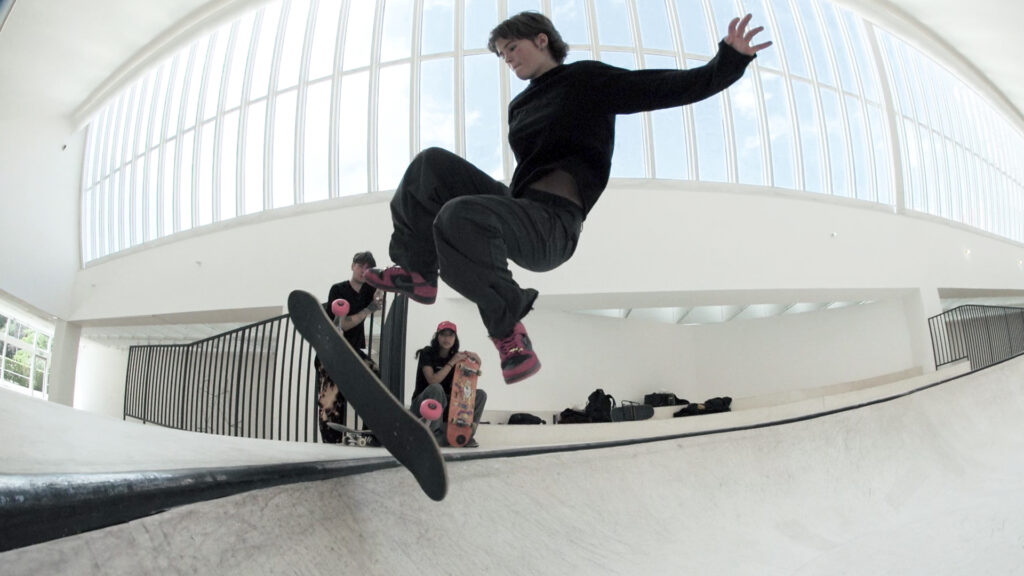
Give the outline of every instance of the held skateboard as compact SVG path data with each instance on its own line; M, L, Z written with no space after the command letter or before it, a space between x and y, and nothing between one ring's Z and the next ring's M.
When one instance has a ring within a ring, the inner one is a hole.
M449 410L449 420L447 428L447 438L449 445L461 447L466 445L472 436L477 382L479 371L479 365L469 357L456 366L456 373L453 379Z
M422 489L430 498L439 501L445 497L447 490L447 476L443 458L431 431L395 398L370 370L351 346L339 333L316 298L307 292L296 290L289 295L288 307L292 323L315 350L328 374L384 447L404 466L412 473Z
M327 422L326 425L330 428L343 434L342 443L347 446L370 447L378 447L381 445L375 434L370 430L359 430L340 424L333 422ZM435 400L427 399L422 402L420 406L420 412L424 421L431 421L439 418L443 410L440 403Z

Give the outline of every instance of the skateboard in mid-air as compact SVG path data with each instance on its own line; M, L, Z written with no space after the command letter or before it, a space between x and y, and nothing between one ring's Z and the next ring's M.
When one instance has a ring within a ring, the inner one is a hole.
M449 406L449 418L446 435L449 445L461 447L466 445L472 437L477 381L480 372L478 363L471 358L467 358L456 366L456 371L452 384L452 388Z
M383 447L411 472L424 492L432 499L439 501L447 494L447 476L443 457L432 433L423 422L390 393L333 325L320 302L310 293L296 289L288 296L288 308L292 324L314 349L328 374Z

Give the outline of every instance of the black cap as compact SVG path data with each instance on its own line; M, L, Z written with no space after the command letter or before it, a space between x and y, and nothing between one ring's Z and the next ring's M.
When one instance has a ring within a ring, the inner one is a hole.
M352 264L365 264L375 268L376 264L375 259L370 251L365 251L356 253L353 257Z

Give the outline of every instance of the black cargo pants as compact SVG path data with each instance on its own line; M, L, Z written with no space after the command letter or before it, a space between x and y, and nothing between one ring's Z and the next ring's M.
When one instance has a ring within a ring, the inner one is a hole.
M527 190L523 197L513 198L507 186L491 177L459 156L440 148L428 148L416 156L405 173L391 202L394 229L390 244L390 257L396 264L429 278L441 277L447 284L478 306L481 317L491 337L506 337L519 320L528 313L537 295L535 290L521 288L513 279L508 266L509 259L527 270L540 272L554 269L571 257L577 245L584 215L582 209L566 199L544 192Z

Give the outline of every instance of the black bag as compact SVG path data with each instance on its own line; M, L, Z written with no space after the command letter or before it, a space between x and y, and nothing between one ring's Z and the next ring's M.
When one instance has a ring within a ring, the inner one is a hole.
M616 404L614 397L605 393L602 389L597 389L589 395L587 404L585 408L585 414L589 417L591 422L611 422L611 413Z
M535 415L527 413L514 413L509 417L508 424L511 425L530 424L534 425L539 424L546 424L546 422L541 418Z
M731 411L731 407L732 397L714 397L700 404L689 404L673 414L674 417L681 417Z
M590 419L585 412L577 410L571 408L567 408L560 413L558 417L557 424L586 423L590 422Z
M656 407L663 406L672 406L690 403L687 400L678 398L674 393L652 393L644 395L644 404Z

